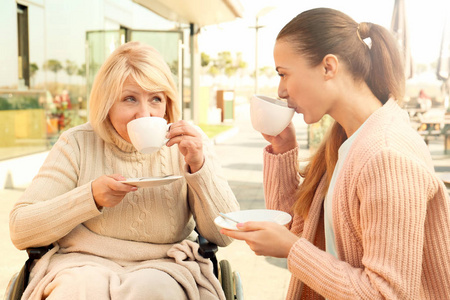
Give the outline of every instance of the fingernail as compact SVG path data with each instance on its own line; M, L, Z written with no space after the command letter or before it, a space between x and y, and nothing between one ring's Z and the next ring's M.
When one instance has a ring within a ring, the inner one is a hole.
M242 223L237 223L236 226L239 227L243 227L244 224Z

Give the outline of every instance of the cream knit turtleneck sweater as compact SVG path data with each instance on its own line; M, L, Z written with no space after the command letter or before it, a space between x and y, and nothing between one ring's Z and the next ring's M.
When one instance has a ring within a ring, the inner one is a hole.
M204 149L205 161L203 167L197 172L191 175L187 170L184 160L176 145L169 148L164 146L157 153L144 155L136 151L133 145L122 139L112 127L110 131L114 144L107 144L95 133L90 124L86 123L63 133L50 152L40 171L14 207L10 215L10 232L13 243L19 249L50 244L64 237L76 227L81 224L92 232L102 236L125 240L158 244L170 244L179 242L186 238L196 226L204 237L221 246L229 244L231 240L220 233L213 221L219 212L237 211L239 207L234 195L225 178L221 174L220 167L204 132ZM128 193L119 205L99 211L96 206L91 192L91 181L105 174L120 174L126 177L139 177L158 176L170 174L180 175L184 177L170 184L151 188L140 188L135 192Z
M333 217L338 259L325 251L323 221L324 177L318 188L306 220L292 212L296 188L300 182L298 170L297 149L277 156L271 153L270 145L264 153L264 184L267 208L287 211L294 215L289 229L301 237L291 249L288 259L288 266L292 276L287 299L383 299L450 299L450 200L445 186L435 173L429 151L423 140L410 126L408 117L393 99L389 101L370 116L352 146L337 179L333 195Z

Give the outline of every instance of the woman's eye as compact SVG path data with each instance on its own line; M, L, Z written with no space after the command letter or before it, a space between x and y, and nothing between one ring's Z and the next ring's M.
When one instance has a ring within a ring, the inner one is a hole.
M284 78L285 74L281 73L278 73L279 77Z
M126 97L124 99L125 102L135 102L136 100L134 97L130 96Z
M152 99L152 102L158 102L158 103L162 102L162 99L160 97L156 96Z
M152 97L150 102L153 104L160 104L164 102L164 97L160 96L154 96Z

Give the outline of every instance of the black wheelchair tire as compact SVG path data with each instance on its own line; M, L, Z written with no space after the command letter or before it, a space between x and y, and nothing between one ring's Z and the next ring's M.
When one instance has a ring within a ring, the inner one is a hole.
M223 290L226 298L226 300L234 300L234 292L233 279L233 275L230 263L226 260L221 260L219 263L220 275L220 279L222 287Z

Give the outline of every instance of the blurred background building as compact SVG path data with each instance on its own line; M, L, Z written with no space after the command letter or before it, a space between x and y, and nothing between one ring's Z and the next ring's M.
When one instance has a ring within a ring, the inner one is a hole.
M396 38L408 69L404 107L413 115L418 109L420 95L425 94L432 107L441 111L449 109L450 30L448 12L450 8L449 0L429 0L425 6L420 2L397 0L362 1L354 0L301 0L99 0L0 0L0 188L19 186L23 178L35 174L43 159L27 160L30 155L45 155L62 131L87 121L90 88L98 68L109 54L120 44L135 39L152 45L162 53L170 67L178 85L182 118L198 125L206 124L223 128L233 123L235 105L248 105L248 100L253 93L277 96L278 78L274 68L272 52L277 33L290 20L302 11L316 7L330 7L343 11L359 22L372 22L390 29ZM329 121L323 120L309 126L308 146L320 143ZM447 23L444 31L445 18Z
M7 160L49 150L63 130L87 122L90 89L98 69L109 54L121 44L130 41L140 41L151 45L161 52L172 71L178 86L183 119L198 122L201 109L199 100L201 59L197 44L197 38L201 27L233 20L242 15L242 5L236 0L78 0L1 0L0 5L0 98L0 189L13 179L18 180L18 174L11 178L14 169L18 169L17 164L1 164Z

